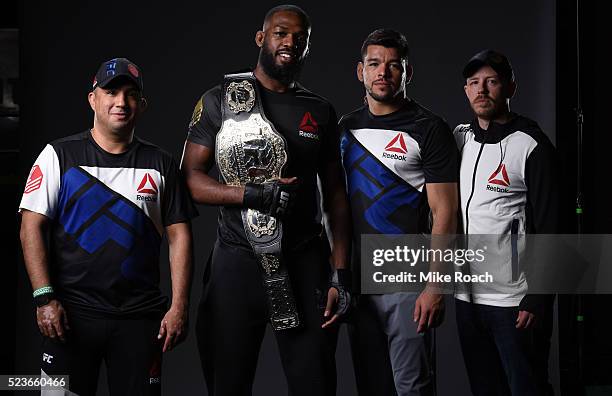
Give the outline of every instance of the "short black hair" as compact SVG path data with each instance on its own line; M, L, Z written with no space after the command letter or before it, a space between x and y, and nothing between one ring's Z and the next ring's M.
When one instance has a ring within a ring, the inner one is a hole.
M310 19L304 10L299 7L295 5L286 4L284 5L280 5L274 7L267 12L264 18L264 26L268 20L275 14L279 12L291 12L299 16L306 30L311 30L311 24Z
M361 49L361 59L363 60L367 53L368 46L373 45L379 45L388 48L394 48L398 51L400 58L404 60L408 63L409 51L408 43L406 37L401 33L392 29L381 28L374 31L369 34L363 43Z

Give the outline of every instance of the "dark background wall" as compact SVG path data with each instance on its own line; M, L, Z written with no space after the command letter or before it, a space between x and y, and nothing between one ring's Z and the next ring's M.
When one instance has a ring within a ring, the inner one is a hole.
M609 101L606 97L611 88L610 78L601 78L604 67L602 48L608 48L609 24L600 2L578 1L557 1L557 107L557 148L563 160L560 165L564 192L562 198L562 213L563 233L576 233L580 227L583 233L612 234L612 212L610 208L610 188L607 182L609 156L609 148L612 143L612 136L607 125L609 118ZM609 314L612 299L612 295L596 295L568 296L558 297L559 317L559 350L560 387L566 395L612 395L612 379L609 374L612 364L612 342L609 335L612 330L612 319ZM577 111L579 106L584 116L582 142L583 152L581 173L578 166L578 154ZM582 191L583 215L576 215L577 190ZM602 268L610 268L610 261L601 260ZM602 246L600 250L603 254L611 246ZM577 26L580 33L577 41Z
M7 219L0 228L0 239L2 243L2 250L7 264L0 271L0 279L7 279L0 291L0 301L4 302L6 308L5 312L8 318L14 318L16 310L15 302L16 288L17 265L8 264L17 262L16 225L15 213L16 199L23 187L23 183L17 175L17 167L19 147L18 137L19 113L18 97L19 57L19 43L17 13L17 5L5 6L0 14L0 185L0 196L4 205L0 205L0 218ZM13 373L15 356L14 343L10 341L10 345L0 348L0 373ZM7 326L4 331L8 340L15 340L15 326Z
M175 2L156 5L128 2L115 3L83 2L71 4L30 2L21 8L21 78L22 82L20 175L24 181L33 160L49 140L81 131L91 126L92 116L86 98L95 70L102 61L115 57L127 57L142 67L149 107L137 128L137 135L158 144L179 158L194 104L204 91L221 80L223 73L255 65L258 49L254 43L254 34L260 28L264 13L277 2ZM501 2L480 0L465 2L435 0L428 2L297 2L310 14L313 24L311 55L300 79L305 86L329 99L341 115L362 104L363 90L354 76L361 43L369 32L380 27L391 27L404 32L410 42L415 73L408 93L426 106L445 117L451 126L471 117L462 88L461 69L469 57L483 48L492 47L508 55L516 70L518 89L512 109L537 120L548 135L555 141L555 52L555 4L554 0ZM164 362L164 391L168 394L201 394L204 386L195 345L194 326L196 312L192 309L191 335L186 343L167 355ZM30 302L31 290L21 264L18 271L18 305L16 325L16 373L37 373L39 337ZM467 383L457 339L451 302L445 323L438 331L439 395L468 395ZM278 395L287 393L274 339L268 332L262 348L254 391L256 395ZM194 226L197 259L192 299L194 309L201 294L200 282L206 257L215 238L216 209L202 207ZM354 382L346 336L343 330L338 351L339 395L355 394ZM554 343L552 357L553 381L558 382L556 357L557 349ZM166 275L169 267L165 260L161 265Z

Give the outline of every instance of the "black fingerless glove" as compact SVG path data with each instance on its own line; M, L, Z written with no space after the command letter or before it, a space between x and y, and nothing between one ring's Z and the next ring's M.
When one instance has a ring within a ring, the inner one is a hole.
M253 209L272 216L281 218L289 215L292 209L296 196L296 192L298 187L297 183L289 184L284 184L277 181L273 181L260 184L252 183L245 184L245 190L243 198L243 206Z
M346 315L349 310L351 303L351 291L352 275L350 269L337 269L332 272L330 279L330 287L335 288L338 292L338 300L336 308L336 313L340 316Z

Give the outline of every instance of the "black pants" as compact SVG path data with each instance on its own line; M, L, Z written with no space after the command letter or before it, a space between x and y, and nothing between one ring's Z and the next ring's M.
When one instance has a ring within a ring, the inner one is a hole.
M142 319L105 319L83 316L67 310L70 328L65 343L47 338L43 339L41 370L48 374L69 374L69 390L80 396L95 395L101 363L104 359L107 369L110 395L148 396L161 394L161 372L162 344L157 339L160 323L158 318Z
M515 328L519 307L499 307L469 303L456 299L456 311L459 336L472 393L476 396L487 396L491 395L502 396L530 396L553 395L552 387L548 382L548 359L550 347L550 338L552 331L552 307L537 319L533 327L519 330Z
M198 346L209 395L251 395L259 350L269 318L266 299L259 265L251 252L230 246L217 241L205 274L204 290L200 304L197 325ZM322 329L324 305L322 300L326 295L330 268L327 249L321 240L317 239L298 251L284 255L299 312L301 324L299 328L274 332L291 395L334 395L336 384L335 349L337 338L337 327L330 329Z

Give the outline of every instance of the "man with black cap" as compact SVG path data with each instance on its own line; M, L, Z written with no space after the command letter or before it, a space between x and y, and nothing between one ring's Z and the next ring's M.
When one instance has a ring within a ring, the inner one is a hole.
M218 237L205 272L204 289L198 315L197 332L203 370L210 395L251 395L258 354L267 323L271 323L278 346L290 395L335 395L335 344L338 320L348 309L350 298L348 287L347 261L350 248L349 212L340 160L336 113L328 101L302 87L296 80L308 52L311 26L304 10L292 5L273 7L265 16L262 29L255 34L255 43L261 49L255 70L226 75L222 83L204 93L196 105L185 145L182 166L193 198L200 203L220 206ZM317 214L317 177L321 183L322 211L328 215L333 245L331 253ZM221 182L208 175L214 164L219 170Z
M454 133L460 152L460 196L463 231L469 235L501 235L499 249L505 249L501 242L515 240L519 234L537 233L552 234L557 231L557 216L558 200L555 165L555 150L549 139L534 121L510 111L509 103L517 88L513 69L505 56L493 50L485 50L475 55L464 68L465 92L476 118L469 123L456 126ZM553 296L529 294L526 274L517 257L524 257L524 244L515 243L497 254L495 262L488 261L489 268L513 268L502 278L497 278L493 289L473 284L471 289L456 293L456 306L459 335L473 395L546 395L553 392L548 380L548 357L552 327L552 310Z
M126 58L116 58L103 63L96 74L88 100L94 114L93 127L83 132L51 142L42 151L31 170L19 208L22 220L20 234L26 268L32 285L38 326L43 336L41 376L69 375L69 394L95 395L101 361L106 363L110 395L159 395L161 388L161 355L184 339L187 331L188 300L191 274L191 241L190 220L196 213L174 159L167 153L134 135L135 123L146 107L141 70ZM168 300L159 289L159 255L163 233L168 238L172 286L172 304L168 310Z

